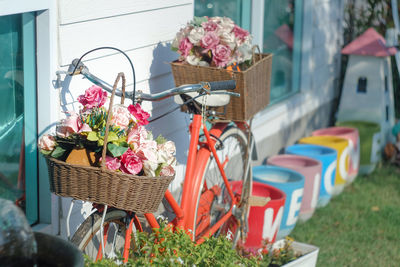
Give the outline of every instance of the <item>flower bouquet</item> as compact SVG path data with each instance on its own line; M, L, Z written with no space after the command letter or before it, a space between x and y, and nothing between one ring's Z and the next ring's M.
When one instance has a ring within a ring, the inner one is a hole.
M232 120L248 120L256 113L266 107L269 102L270 80L272 60L272 54L266 54L256 53L251 41L252 39L250 33L236 25L231 19L224 17L195 17L193 21L189 22L184 28L180 29L172 43L171 48L179 54L178 60L171 63L172 71L176 86L198 83L202 81L210 81L229 80L234 79L236 82L236 92L241 94L241 98L233 98L227 107L218 109L221 118Z
M40 138L39 143L40 152L46 156L49 169L51 190L56 194L113 206L122 209L145 212L152 212L156 210L162 199L164 193L174 176L175 158L175 145L161 136L154 139L151 133L144 128L150 115L141 108L140 104L125 106L123 97L120 104L112 105L116 86L120 76L118 76L108 111L104 106L107 99L107 93L97 86L93 86L86 90L84 94L78 97L78 101L84 106L77 113L69 112L66 119L62 120L57 126L55 135L45 135ZM153 198L157 194L157 201Z
M179 61L187 63L191 65L206 66L211 66L221 68L236 64L245 64L250 65L250 61L252 57L252 52L251 37L249 32L236 25L230 18L224 17L195 17L193 21L189 22L186 27L181 29L177 34L172 44L172 48L180 54Z

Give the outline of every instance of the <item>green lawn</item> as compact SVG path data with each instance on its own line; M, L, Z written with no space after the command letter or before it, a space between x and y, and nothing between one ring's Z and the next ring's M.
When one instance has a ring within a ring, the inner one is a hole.
M318 209L310 220L304 223L298 223L291 235L295 240L315 245L320 248L317 266L400 266L400 168L388 165L382 165L371 174L367 176L360 176L350 185L346 187L342 194L332 199L326 207Z

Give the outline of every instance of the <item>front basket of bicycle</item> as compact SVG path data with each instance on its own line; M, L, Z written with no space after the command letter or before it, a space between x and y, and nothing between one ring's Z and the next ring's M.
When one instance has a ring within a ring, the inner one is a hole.
M225 107L221 107L217 109L218 113L225 113L219 116L221 119L225 119L237 121L244 121L252 118L255 114L263 109L269 104L270 98L270 85L272 62L272 54L265 54L259 53L253 55L253 64L247 69L240 71L235 71L213 67L193 66L188 64L184 64L176 61L171 63L171 68L176 86L187 84L195 84L204 81L215 81L235 79L236 83L235 92L240 93L241 97L232 97L230 103Z
M151 213L156 211L163 198L164 194L168 187L174 176L163 176L157 177L137 176L95 167L70 164L50 157L46 157L48 167L51 191L57 195L65 197L73 197L73 198L96 203L104 204L125 210L134 211L140 213Z

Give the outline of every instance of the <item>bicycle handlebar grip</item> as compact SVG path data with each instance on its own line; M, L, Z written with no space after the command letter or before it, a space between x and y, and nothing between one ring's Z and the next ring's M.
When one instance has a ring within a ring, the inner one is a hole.
M221 81L209 82L210 86L210 90L212 91L223 90L233 90L236 88L236 84L235 80L224 80L226 81Z

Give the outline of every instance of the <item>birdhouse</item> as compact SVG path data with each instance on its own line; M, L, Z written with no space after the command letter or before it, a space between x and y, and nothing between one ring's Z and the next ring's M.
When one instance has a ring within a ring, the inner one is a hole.
M374 122L380 126L380 141L378 145L379 149L383 148L387 141L392 140L391 129L395 122L391 64L390 57L396 53L396 48L392 47L387 47L385 39L372 28L370 28L360 36L342 49L342 53L349 56L337 117L337 122L356 121Z

